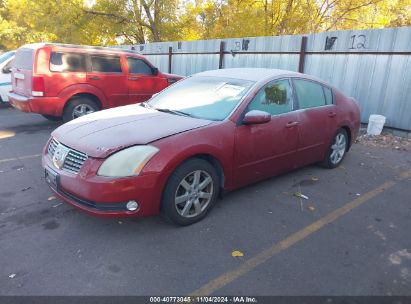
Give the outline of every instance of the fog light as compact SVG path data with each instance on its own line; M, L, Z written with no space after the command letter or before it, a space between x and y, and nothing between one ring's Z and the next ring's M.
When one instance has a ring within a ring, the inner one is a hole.
M139 206L137 202L135 201L129 201L126 206L126 208L130 211L135 211L137 210Z

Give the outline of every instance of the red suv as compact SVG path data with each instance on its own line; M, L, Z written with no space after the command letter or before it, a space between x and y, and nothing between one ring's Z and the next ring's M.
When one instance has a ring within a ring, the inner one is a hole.
M12 90L8 96L11 104L20 111L38 113L51 120L58 120L62 118L66 121L103 109L146 101L154 94L182 78L180 76L161 73L144 57L134 52L100 47L53 44L27 44L18 49L12 69Z

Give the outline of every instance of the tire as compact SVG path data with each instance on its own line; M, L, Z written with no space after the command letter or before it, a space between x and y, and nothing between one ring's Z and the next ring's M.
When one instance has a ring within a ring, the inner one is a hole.
M163 194L161 206L161 214L169 221L180 226L190 225L203 219L213 207L218 196L219 188L219 177L216 170L211 164L204 160L196 158L192 158L181 165L173 172L168 181Z
M57 122L57 121L61 121L62 119L62 117L60 117L49 115L42 114L43 117L50 121Z
M100 110L100 109L96 102L86 97L80 97L69 101L68 105L65 107L63 115L63 122L67 122L71 120L97 111Z
M321 164L323 167L332 169L338 167L342 162L346 154L348 146L348 136L346 130L340 128L333 137L332 141L327 151L325 158Z

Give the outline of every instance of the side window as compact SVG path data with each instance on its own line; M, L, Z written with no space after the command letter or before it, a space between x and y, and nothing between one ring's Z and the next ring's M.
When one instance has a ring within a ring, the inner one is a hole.
M263 87L254 98L248 106L248 110L258 110L267 112L272 115L276 115L292 111L293 107L293 101L291 92L292 92L289 81L284 79L285 80L277 80L270 83Z
M128 57L127 60L128 69L130 74L150 75L154 74L153 73L152 69L144 60L133 58Z
M106 56L92 55L90 56L91 60L91 69L93 72L114 73L122 73L120 57L114 56Z
M323 86L324 93L327 106L328 105L334 104L333 103L333 94L331 89L327 87L325 87Z
M302 109L317 107L326 105L325 94L324 96L323 86L315 82L306 80L298 79L293 79L293 83L295 88L299 104L299 108Z
M72 53L52 52L50 62L50 71L57 72L86 72L86 60L84 54Z

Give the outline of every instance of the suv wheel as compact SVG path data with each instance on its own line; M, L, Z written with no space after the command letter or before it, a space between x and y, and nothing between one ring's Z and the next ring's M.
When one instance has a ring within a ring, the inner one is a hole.
M98 111L99 109L98 105L92 100L88 98L82 97L70 101L68 105L66 107L63 114L63 122L67 122L73 119Z

